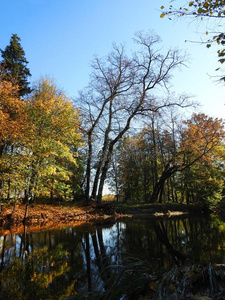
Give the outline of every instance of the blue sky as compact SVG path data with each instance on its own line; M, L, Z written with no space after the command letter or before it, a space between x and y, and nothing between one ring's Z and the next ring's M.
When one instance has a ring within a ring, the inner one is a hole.
M0 24L0 48L4 49L9 43L11 35L15 33L21 38L21 43L25 51L32 77L31 81L37 80L42 76L53 77L60 88L64 89L70 97L75 98L80 90L87 86L91 70L90 64L95 54L101 57L109 54L113 42L120 43L125 43L128 49L132 49L134 45L132 39L136 31L147 31L152 30L161 37L163 43L159 46L164 49L177 48L189 54L190 60L188 67L174 73L172 83L174 92L179 93L184 92L195 96L195 100L203 105L199 110L211 116L225 118L224 102L225 87L217 84L209 75L215 75L214 71L218 66L215 48L208 49L203 45L185 42L185 40L199 40L205 29L201 24L194 23L189 19L179 19L170 22L167 18L160 19L160 5L168 6L171 1L149 0L6 0L0 0L1 13Z

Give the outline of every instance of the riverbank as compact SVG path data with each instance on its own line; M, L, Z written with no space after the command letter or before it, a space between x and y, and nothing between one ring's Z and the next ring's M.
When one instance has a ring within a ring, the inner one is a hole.
M0 234L9 234L9 230L15 233L21 233L24 229L24 225L25 223L28 231L38 231L46 229L54 229L66 226L78 226L84 223L90 222L94 224L103 224L117 220L115 219L142 217L154 217L158 218L168 216L166 217L171 217L188 214L202 214L203 212L202 208L193 205L171 204L152 204L132 205L120 204L113 202L104 202L100 205L93 203L89 205L77 204L71 204L71 202L63 202L65 203L52 205L53 204L40 204L30 205L28 211L28 215L24 223L25 205L21 204L16 205L16 208L12 216L13 206L3 207L0 217Z
M64 203L56 205L46 204L37 204L29 206L28 213L25 223L30 229L33 228L37 230L48 228L56 228L64 226L75 226L87 222L92 222L98 224L114 221L119 218L130 217L141 217L139 216L148 217L161 217L166 216L170 217L180 215L194 213L202 214L203 210L199 207L189 205L173 204L159 205L161 204L137 205L129 206L122 204L107 202L103 202L100 206L93 203L90 205L76 205L69 203ZM25 205L19 204L12 215L13 207L3 207L0 217L0 232L13 226L17 232L17 227L23 228L24 223Z
M126 214L139 217L140 216L172 216L186 214L200 214L208 212L202 207L197 205L187 204L168 203L166 204L138 204L134 205L118 204L116 205L117 209L117 211L121 214Z
M128 205L109 202L103 202L102 204L98 205L94 203L87 205L80 204L76 205L66 202L58 205L44 204L29 205L28 214L26 220L27 225L45 223L50 221L55 223L62 222L69 222L73 221L77 222L86 221L94 221L106 219L112 217L116 218L121 217L158 216L171 216L183 214L198 213L204 213L203 209L199 206L179 204L160 204ZM17 205L13 214L13 206L3 207L0 217L0 226L3 226L8 223L19 224L23 223L25 211L25 205L21 204Z

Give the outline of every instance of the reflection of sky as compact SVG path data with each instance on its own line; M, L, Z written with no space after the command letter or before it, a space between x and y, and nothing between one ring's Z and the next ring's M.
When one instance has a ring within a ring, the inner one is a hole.
M110 228L107 228L103 229L103 238L104 244L108 246L109 247L114 247L115 242L116 240L119 241L123 236L123 232L126 228L126 223L119 222L115 224Z
M224 263L223 247L225 238L224 231L220 229L224 222L211 222L207 219L202 218L199 220L195 220L190 223L188 219L184 220L169 219L163 221L166 229L166 236L161 230L161 240L154 228L159 230L161 225L161 220L155 223L150 220L128 220L129 223L123 222L117 222L110 227L105 228L102 226L98 228L86 227L69 228L58 231L45 232L28 234L26 241L31 244L32 241L33 250L38 249L47 249L49 246L49 256L60 244L60 249L65 250L64 259L69 260L71 248L77 249L77 256L81 255L86 265L86 238L88 237L90 248L91 266L96 282L99 278L98 273L98 264L96 255L93 244L93 235L96 234L96 239L99 253L106 251L110 263L118 263L121 259L121 253L139 254L145 256L149 259L154 259L163 255L165 260L170 257L165 241L167 236L169 242L175 250L179 251L184 255L190 257L195 257L196 250L200 260L204 257L209 258L218 263ZM25 257L24 250L24 235L12 235L5 236L4 261L8 262L10 258L22 256ZM4 237L0 237L0 262L1 262L3 246ZM102 232L103 244L104 249L101 249L101 244L99 238ZM30 254L38 252L32 252L29 244L29 250ZM78 244L70 244L70 240Z
M123 232L126 228L126 224L122 222L117 222L109 228L102 228L103 243L106 251L106 254L110 259L109 263L112 264L116 263L117 259L117 254L118 250L121 251L119 243L120 237L122 238L123 236ZM93 242L91 236L92 232L89 236L90 253L91 261L91 268L92 278L93 282L92 282L95 289L100 290L104 287L104 283L99 275L99 267L97 261L96 254L94 250ZM82 253L84 262L86 262L86 267L87 265L85 252L86 242L84 237L82 240L82 249L83 249ZM97 229L95 232L99 249L99 253L101 253L101 251L98 238Z

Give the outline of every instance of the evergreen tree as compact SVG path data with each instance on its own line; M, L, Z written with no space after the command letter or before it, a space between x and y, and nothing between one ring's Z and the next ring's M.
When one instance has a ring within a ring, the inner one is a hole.
M21 39L16 35L18 34L13 34L10 40L10 45L6 46L5 50L0 49L2 58L1 65L1 69L2 77L4 80L11 81L14 85L14 83L18 85L19 87L19 96L23 96L30 93L31 91L30 87L29 86L28 77L31 76L30 71L27 67L28 62L25 57L25 53L20 43Z

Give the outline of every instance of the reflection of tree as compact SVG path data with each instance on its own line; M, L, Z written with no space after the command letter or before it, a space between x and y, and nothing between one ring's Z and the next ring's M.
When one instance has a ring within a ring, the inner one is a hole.
M156 220L134 220L130 222L118 223L110 228L96 227L87 225L79 227L48 231L44 231L40 233L29 233L25 226L22 234L15 236L11 231L11 235L3 236L0 240L0 299L61 299L69 297L74 298L76 293L81 294L91 293L101 289L110 290L111 279L116 273L116 269L111 268L112 264L121 265L126 263L126 252L149 263L152 272L171 268L176 263L182 264L186 256L196 264L204 260L224 263L224 250L220 248L225 246L225 227L224 223L215 218L211 219L199 218L195 219L175 218Z
M0 270L2 270L4 264L4 260L5 246L6 236L2 237L1 238L1 247L0 245L1 253L1 263Z
M50 299L55 297L58 299L74 295L76 294L77 273L72 274L76 265L81 272L82 268L82 260L77 260L78 256L83 257L80 252L69 252L66 246L66 238L71 241L70 245L71 249L75 238L74 248L78 246L83 236L78 234L76 236L71 232L62 236L62 232L46 232L38 234L28 234L24 226L24 231L17 239L17 246L18 251L14 251L12 247L10 252L2 251L2 259L5 254L9 257L5 257L5 261L9 261L8 265L4 265L0 273L0 281L1 285L0 298L3 299ZM73 253L73 259L74 265L71 265L71 253Z
M87 271L88 287L88 291L91 292L92 290L92 286L91 269L91 262L90 247L89 238L89 234L87 231L85 234L85 253L86 261Z
M105 246L103 240L102 228L97 228L95 232L92 235L92 241L95 255L96 259L96 263L102 280L104 284L105 289L109 288L108 287L108 280L110 277L110 270L109 266L110 266L112 262L110 260L109 256L107 255Z
M168 252L173 258L174 262L175 261L179 266L181 261L183 264L185 260L185 256L179 251L175 249L169 240L167 231L163 223L164 222L156 223L158 222L153 222L153 227L156 233L158 238L163 245L165 245L166 248Z
M54 231L45 231L37 234L28 232L25 226L23 233L19 234L16 239L17 243L14 245L15 236L12 237L8 236L3 238L2 245L2 269L0 272L0 283L1 287L0 294L0 299L50 299L54 298L61 299L74 296L79 292L81 294L86 291L92 292L93 289L98 289L96 282L97 277L99 286L107 288L108 280L110 276L111 254L107 252L104 242L103 229L99 228L94 230L84 226L83 228L72 228ZM6 251L6 240L11 237L10 251ZM101 282L100 283L98 277L100 273ZM3 265L3 261L9 262ZM95 279L95 285L93 284Z
M186 257L190 263L191 262L196 263L210 261L224 262L224 258L225 240L225 230L220 232L219 231L219 226L206 218L202 217L194 218L179 218L172 218L160 220L137 220L126 223L126 227L120 239L120 247L117 249L123 249L123 251L134 255L134 256L143 258L144 260L151 261L152 268L156 270L163 267L169 270L175 263L182 264Z

